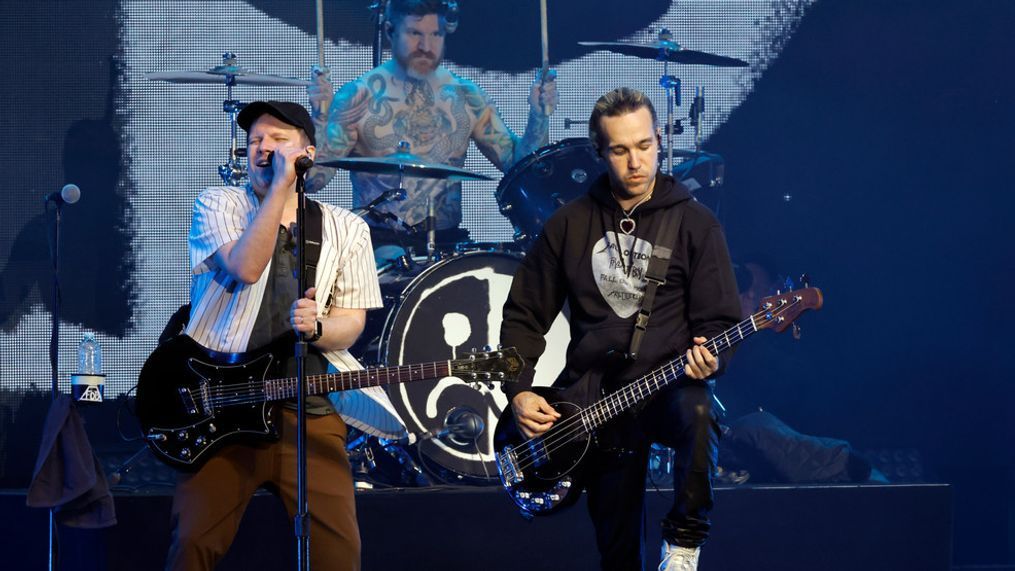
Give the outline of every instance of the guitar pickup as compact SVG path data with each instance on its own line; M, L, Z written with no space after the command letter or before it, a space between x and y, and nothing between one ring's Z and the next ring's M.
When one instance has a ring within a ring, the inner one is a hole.
M184 387L179 387L178 391L183 407L187 414L192 415L196 415L200 413L207 416L213 416L213 411L210 402L210 392L207 382L201 382L198 388L198 398L195 397L190 388Z
M542 438L532 438L528 444L528 448L530 456L533 460L533 466L540 467L547 463L549 460L548 454Z
M185 387L179 387L178 391L183 407L187 414L193 415L197 415L197 406L189 388Z

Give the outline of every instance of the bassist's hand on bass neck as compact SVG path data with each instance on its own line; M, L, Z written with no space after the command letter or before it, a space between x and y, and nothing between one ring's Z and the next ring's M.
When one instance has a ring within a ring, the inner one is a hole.
M561 415L553 408L545 398L531 391L523 391L516 395L511 402L512 409L518 428L527 439L541 434L550 429L555 421L559 419Z
M705 337L694 337L693 340L694 345L688 349L685 356L686 358L685 373L687 377L697 380L702 380L706 379L715 373L718 369L718 357L712 355L704 345L707 340Z

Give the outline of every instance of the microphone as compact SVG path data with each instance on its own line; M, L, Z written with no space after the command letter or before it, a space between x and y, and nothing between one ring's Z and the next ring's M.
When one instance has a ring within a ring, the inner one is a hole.
M485 424L481 416L473 409L469 407L455 407L449 411L441 428L437 428L421 433L409 433L402 438L385 441L390 443L404 445L412 445L418 442L434 439L442 440L446 439L456 444L464 446L471 444L482 434L485 428Z
M472 444L483 432L485 428L485 424L482 417L474 410L468 407L455 407L448 414L445 421L445 430L448 431L447 438L455 444L464 445Z
M307 156L302 156L295 160L295 168L298 175L301 175L305 173L314 166L314 160Z
M433 262L436 249L436 220L433 199L428 197L426 201L427 214L426 221L426 232L427 240L426 247L428 260Z
M44 203L54 202L58 205L67 204L74 204L81 198L81 190L76 184L67 184L59 191L50 193L44 196Z

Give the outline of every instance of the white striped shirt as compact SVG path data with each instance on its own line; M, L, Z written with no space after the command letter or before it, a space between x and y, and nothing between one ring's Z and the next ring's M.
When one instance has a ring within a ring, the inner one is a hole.
M230 186L207 187L195 200L189 239L190 258L193 275L191 289L191 317L186 333L200 344L212 350L231 353L246 351L262 300L271 262L265 268L258 280L252 284L243 284L215 265L214 255L223 245L240 239L244 230L253 220L260 206L260 200L249 186L245 188ZM321 251L316 273L318 312L323 317L334 307L350 309L369 309L382 307L383 303L377 279L369 231L363 220L344 209L322 203L323 218ZM347 423L377 436L393 438L403 435L405 431L386 394L378 386L365 389L330 394L329 398ZM363 369L347 350L325 352L324 356L336 370L343 371Z

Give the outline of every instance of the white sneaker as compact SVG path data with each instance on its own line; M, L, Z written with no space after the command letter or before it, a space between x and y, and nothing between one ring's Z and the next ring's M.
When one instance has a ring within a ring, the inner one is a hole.
M661 560L657 571L696 571L700 552L700 547L692 548L683 547L671 544L664 540L662 545Z

